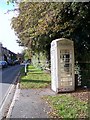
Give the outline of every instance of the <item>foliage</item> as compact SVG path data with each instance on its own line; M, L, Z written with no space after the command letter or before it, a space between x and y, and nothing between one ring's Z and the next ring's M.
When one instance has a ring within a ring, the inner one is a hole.
M49 57L50 51L50 44L53 39L64 37L69 38L75 41L75 53L76 55L79 51L79 55L77 55L76 59L81 60L82 58L82 54L84 54L88 52L86 51L90 51L90 20L90 2L85 3L73 2L65 2L67 3L59 2L21 2L19 5L19 14L18 16L13 18L12 21L12 26L14 29L19 39L18 41L20 45L23 45L31 48L33 52L37 52L42 51L46 53L46 57L47 55L49 60L51 58Z
M7 0L7 4L9 5L11 3L17 3L18 4L19 3L18 0Z
M29 49L25 48L22 53L23 53L25 61L26 60L31 59L31 50L28 48Z

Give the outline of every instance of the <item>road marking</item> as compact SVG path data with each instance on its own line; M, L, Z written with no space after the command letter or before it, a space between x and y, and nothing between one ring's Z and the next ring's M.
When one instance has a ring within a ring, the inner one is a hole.
M18 89L19 87L19 82L16 87L16 90L11 104L9 108L9 110L7 114L6 118L10 118L12 110L16 100L20 99L19 98L20 89Z
M11 84L8 89L4 97L3 96L3 100L1 102L0 107L0 111L1 111L4 105L4 103L5 103L7 98L10 93L12 88L13 88L14 85Z
M3 99L0 105L0 114L2 110L9 95L12 89L15 85L14 84L18 78L20 74L20 71L17 76L15 78L12 83L9 87L4 97L3 98Z

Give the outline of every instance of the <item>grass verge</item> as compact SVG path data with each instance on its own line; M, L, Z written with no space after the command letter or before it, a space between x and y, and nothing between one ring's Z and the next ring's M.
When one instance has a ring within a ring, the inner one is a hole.
M49 96L44 97L44 98L50 105L54 110L55 111L49 114L54 117L62 118L64 119L65 117L65 120L67 119L74 118L88 118L88 103L83 101L81 101L76 98L75 98L69 94L61 94L63 95Z
M51 78L49 73L45 73L45 72L38 68L33 67L35 66L30 65L29 67L28 65L28 72L26 76L24 76L22 75L20 79L20 88L23 89L38 88L44 88L48 86L49 86ZM23 69L22 72L23 74Z
M60 94L53 96L44 96L43 99L48 102L51 107L53 111L53 112L50 113L51 118L52 117L63 118L63 120L64 120L64 118L69 120L70 118L74 119L74 118L78 119L76 118L87 118L88 116L88 103L84 101L79 100L79 99L74 97L70 94L66 93L68 94ZM24 89L35 88L44 88L48 86L49 84L50 86L50 79L51 81L50 75L49 73L45 73L45 72L39 69L34 67L35 66L29 66L28 68L29 70L26 76L23 75L24 71L24 67L21 71L22 74L20 84L20 88L22 89L26 88Z

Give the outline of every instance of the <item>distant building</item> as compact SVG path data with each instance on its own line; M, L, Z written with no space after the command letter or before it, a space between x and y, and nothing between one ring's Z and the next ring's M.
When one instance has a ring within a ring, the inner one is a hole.
M1 42L0 44L0 60L3 60L8 61L9 59L13 60L17 59L17 54L16 54L13 52L9 50L5 47L4 48Z
M19 53L17 54L17 58L22 64L23 60L23 55Z

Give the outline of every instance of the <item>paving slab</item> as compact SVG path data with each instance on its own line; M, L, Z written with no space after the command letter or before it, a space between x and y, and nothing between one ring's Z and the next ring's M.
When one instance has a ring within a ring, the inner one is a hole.
M47 114L53 110L48 106L48 103L43 100L42 97L42 96L49 95L55 95L55 94L51 89L47 88L43 89L21 89L19 93L18 99L16 99L16 100L11 113L10 118L48 118L51 117Z

